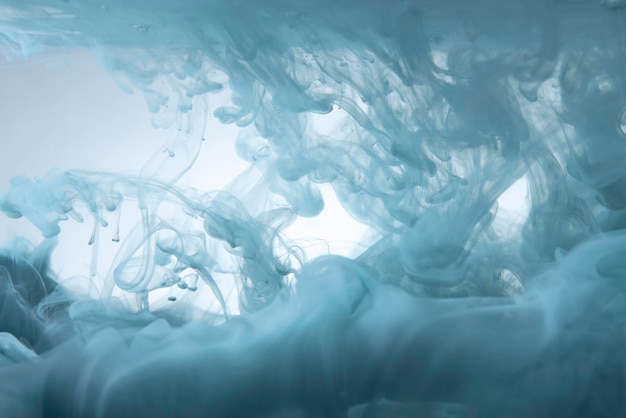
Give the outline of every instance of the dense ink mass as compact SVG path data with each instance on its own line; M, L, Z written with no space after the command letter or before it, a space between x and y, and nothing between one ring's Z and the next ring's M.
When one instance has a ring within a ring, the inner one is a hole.
M37 248L20 239L6 244L0 254L0 412L8 417L319 417L625 417L626 243L626 8L620 1L530 0L431 1L243 0L136 0L66 1L0 0L0 51L11 60L51 50L89 50L125 86L143 93L157 127L177 126L179 132L133 176L94 171L87 165L79 170L53 170L39 178L16 177L0 196L0 210L9 218L27 218L46 238ZM317 217L324 209L323 186L331 185L346 211L373 231L356 257L324 256L309 261L305 247L289 239L284 231L300 217ZM237 127L236 152L250 167L221 190L195 190L181 181L214 131L225 124ZM68 286L49 266L49 256L69 219L93 221L91 272L82 285ZM503 195L520 181L528 185L528 216L513 218L498 206ZM97 263L100 234L106 233L120 246L111 266L100 276ZM165 288L177 291L166 296L171 309L155 309L150 298ZM130 231L119 231L120 217L131 210L137 213L138 225ZM229 302L234 287L238 306Z

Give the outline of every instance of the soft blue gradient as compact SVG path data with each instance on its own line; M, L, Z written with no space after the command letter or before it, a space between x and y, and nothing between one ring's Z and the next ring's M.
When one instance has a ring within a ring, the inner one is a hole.
M626 3L621 1L547 0L412 1L390 0L188 0L176 2L161 0L0 0L0 46L9 58L35 55L50 48L89 49L125 88L143 93L156 127L175 127L178 133L134 175L95 171L88 160L81 170L52 170L40 178L15 177L0 198L0 209L10 218L27 218L47 239L38 247L19 239L6 244L0 259L0 411L8 417L626 417L626 356L626 106ZM324 209L322 184L331 184L345 210L376 231L353 259L331 255L308 261L305 250L283 233L299 217L316 217ZM218 124L238 126L237 153L250 167L221 191L193 189L181 182ZM66 222L93 222L91 274L74 289L49 267L49 258ZM502 217L497 200L523 177L529 189L528 217ZM105 278L97 276L98 241L104 234L120 246ZM170 309L154 309L151 295L172 288L184 297L170 296ZM134 230L119 231L118 222L130 211L140 220ZM235 285L239 306L230 307L227 292Z

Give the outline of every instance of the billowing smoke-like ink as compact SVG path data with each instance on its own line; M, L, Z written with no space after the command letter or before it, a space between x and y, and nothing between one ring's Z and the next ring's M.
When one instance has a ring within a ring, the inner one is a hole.
M9 58L33 55L50 48L90 49L123 86L142 91L157 127L177 124L179 133L134 176L80 170L52 171L42 178L16 177L0 198L0 209L10 218L26 217L48 239L36 248L21 239L5 244L0 257L0 412L7 417L245 416L280 417L620 417L625 416L626 236L626 7L622 1L532 0L528 1L274 0L97 1L0 0L0 46ZM331 255L309 261L303 248L283 233L299 217L316 217L323 209L322 184L330 184L348 213L377 232L375 240L358 243L366 249L353 259ZM101 281L96 262L82 287L72 288L50 269L48 259L68 219L93 222L94 261L101 233L120 243L118 254ZM178 181L193 166L204 141L211 141L212 123L239 126L236 150L251 166L222 191L193 190ZM521 178L529 185L527 218L502 217L497 200ZM151 293L173 287L192 296L170 297L172 309L152 309ZM141 219L133 231L119 230L119 219L131 210ZM231 305L226 294L234 286L238 293L238 307Z

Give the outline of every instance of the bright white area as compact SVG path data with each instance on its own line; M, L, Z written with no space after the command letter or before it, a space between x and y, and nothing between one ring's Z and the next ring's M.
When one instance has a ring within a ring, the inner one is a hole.
M15 176L42 177L52 168L104 170L114 172L128 171L138 172L138 161L146 161L155 150L154 145L162 141L163 135L150 127L150 116L145 112L137 112L144 104L143 98L138 95L123 94L104 69L99 68L88 53L75 53L71 55L57 52L25 60L16 60L8 62L0 55L0 164L0 192L8 189L10 179ZM0 214L0 242L19 236L25 236L32 241L41 241L41 234L25 220L9 220ZM90 231L87 236L78 242L88 242Z
M300 217L285 230L285 235L294 240L305 250L309 260L319 256L331 254L353 257L366 249L361 243L367 243L372 229L357 221L346 212L339 202L335 193L330 185L322 185L321 191L324 198L325 206L321 214L313 218L306 218Z
M0 57L0 194L8 189L10 179L15 176L41 177L54 167L63 170L82 169L121 173L138 174L147 161L171 139L172 131L153 129L150 114L141 93L128 94L116 84L113 77L87 52L71 52L54 51L25 60L7 61ZM322 190L326 207L320 216L313 218L300 218L284 232L287 237L302 245L309 259L328 253L350 256L361 251L357 244L368 229L348 215L338 202L332 188L323 185ZM222 189L247 167L248 163L238 158L235 152L235 142L239 128L220 124L210 116L199 156L193 167L181 180L183 184L205 191ZM94 248L87 245L92 231L93 221L87 216L84 224L71 220L63 222L59 244L53 255L52 267L64 279L87 276L94 266L101 276L105 275L121 243L110 242L113 232L108 228L101 229L96 266L90 264ZM0 214L0 245L15 237L25 237L34 243L42 242L42 236L26 219L12 220ZM119 234L122 239L139 219L134 202L124 202ZM222 94L208 99L212 102L225 100ZM164 296L178 294L175 288Z
M497 201L498 205L499 213L505 216L512 216L516 221L523 222L528 217L530 208L528 185L527 178L523 176L510 186L505 192L501 194Z

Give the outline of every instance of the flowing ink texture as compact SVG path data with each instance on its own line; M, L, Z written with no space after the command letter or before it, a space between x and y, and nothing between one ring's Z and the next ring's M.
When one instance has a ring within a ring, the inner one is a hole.
M134 174L108 173L85 167L53 168L42 177L16 176L0 195L4 224L23 217L42 232L40 244L18 239L4 244L0 257L0 416L12 417L626 417L626 3L620 0L476 0L256 0L0 0L0 49L8 59L22 59L57 50L88 51L124 86L143 95L157 127L176 127L176 134ZM284 233L297 219L317 217L324 209L323 187L331 187L344 209L371 232L354 240L359 248L353 255L308 256L305 245ZM220 191L186 187L180 179L197 165L197 156L223 125L234 128L232 146L249 167ZM92 239L69 244L93 247L89 274L67 281L49 262L69 223L93 223ZM527 214L516 217L501 208L499 198L516 183L528 185ZM103 240L117 249L111 263L98 262ZM120 227L126 218L137 220L134 227ZM20 138L2 138L3 146Z

